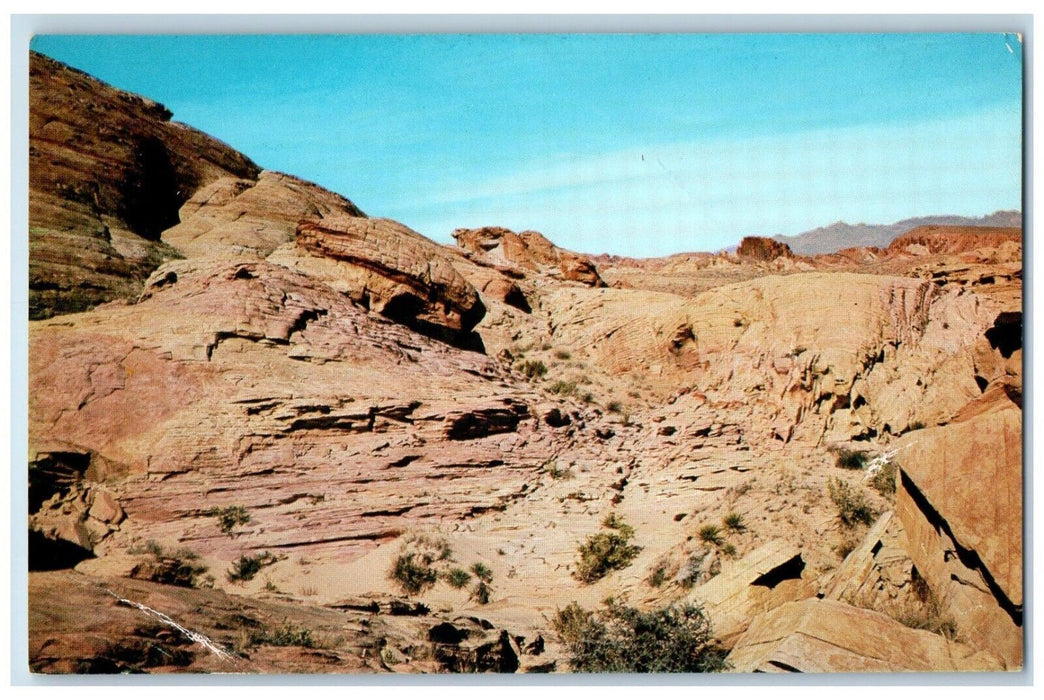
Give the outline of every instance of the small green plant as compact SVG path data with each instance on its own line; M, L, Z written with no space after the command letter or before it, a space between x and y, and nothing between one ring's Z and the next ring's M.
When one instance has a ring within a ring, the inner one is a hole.
M574 394L577 388L577 381L569 381L557 380L548 387L548 391L552 393L568 396Z
M197 563L199 556L195 552L182 548L168 552L154 540L148 540L143 547L132 547L127 550L130 554L149 555L131 570L130 576L137 579L190 588L200 587L205 580L200 578L207 572L208 567Z
M701 526L697 533L701 541L714 545L720 545L723 541L720 527L714 524L708 524Z
M623 406L621 402L617 400L614 400L609 402L606 406L606 410L612 413L616 413L618 414L623 412Z
M298 627L287 621L283 626L271 631L264 629L251 631L249 639L250 646L266 645L280 647L292 647L317 648L319 645L311 630L303 627Z
M722 544L719 550L723 556L731 558L735 556L737 552L737 550L734 544L730 542L725 542L727 543Z
M443 573L443 578L453 589L460 589L466 586L470 581L472 577L468 572L458 567L455 567Z
M268 566L276 561L276 557L268 551L258 554L250 556L241 554L240 559L233 563L231 569L226 572L227 577L230 582L245 581L251 581L264 566Z
M210 509L207 514L218 518L219 526L222 532L231 536L235 528L240 525L244 525L250 522L251 518L246 508L240 505L235 505Z
M565 350L556 350L554 354L555 358L561 360L567 360L571 359L571 353Z
M410 595L418 594L435 584L438 578L438 573L431 565L433 561L415 552L403 552L394 561L389 577L398 583L403 592Z
M692 554L685 563L679 581L683 588L690 589L700 582L700 579L703 574L703 564L708 552L700 551Z
M866 453L858 450L841 449L837 452L836 461L836 466L840 468L856 470L860 470L864 468L867 460Z
M894 462L886 462L872 475L869 481L870 485L883 496L890 497L894 495L896 491L896 476L898 469L898 465Z
M474 588L471 595L471 599L481 605L485 605L489 603L492 595L492 587L485 581L479 581Z
M666 560L661 559L654 567L647 580L650 586L654 588L661 588L667 581L668 577L669 565Z
M567 468L559 468L557 461L552 460L547 466L546 469L547 474L553 479L558 480L562 480L572 478L573 475L571 470Z
M689 603L674 605L644 612L609 599L601 612L588 612L575 603L556 612L551 624L569 650L571 670L582 672L628 672L651 673L682 672L711 672L727 670L726 653L712 637L710 622L700 606Z
M471 571L480 581L491 582L493 578L493 571L487 566L480 562L474 562L471 567Z
M522 374L531 379L539 378L545 376L547 372L547 367L543 361L537 360L526 360L519 363L516 367Z
M574 574L577 579L585 583L591 583L600 579L612 571L623 569L630 565L641 550L639 546L630 544L630 540L633 535L633 528L619 520L613 513L605 519L613 531L607 532L600 532L590 536L578 549L580 557Z
M739 512L731 511L723 517L723 525L728 531L737 533L745 530L746 528L743 517Z
M836 477L828 480L828 494L838 510L838 516L844 526L851 527L861 523L868 525L872 523L877 514L871 505L867 502L863 492L852 487L847 483Z
M603 527L616 530L629 537L633 535L634 531L632 527L625 522L614 512L610 512L603 520L601 524Z

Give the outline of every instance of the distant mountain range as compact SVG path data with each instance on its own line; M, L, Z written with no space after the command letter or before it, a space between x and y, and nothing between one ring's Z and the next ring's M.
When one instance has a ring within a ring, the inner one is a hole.
M949 225L995 227L1022 227L1022 215L1020 211L1004 210L981 217L968 217L952 215L941 215L910 218L890 224L849 224L841 221L792 236L776 235L773 239L788 245L795 254L808 255L831 253L849 247L884 247L897 237L919 226L928 225Z

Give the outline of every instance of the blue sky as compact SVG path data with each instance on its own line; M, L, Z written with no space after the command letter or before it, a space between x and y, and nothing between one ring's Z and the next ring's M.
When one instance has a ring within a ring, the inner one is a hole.
M689 34L685 35L37 36L31 47L116 85L162 102L181 120L224 140L262 165L317 182L350 198L370 215L393 217L432 238L448 243L454 227L491 225L540 230L562 246L586 252L649 256L691 250L717 250L751 234L793 234L835 221L882 223L928 214L980 215L1021 206L1022 46L1013 34L844 34L826 35Z

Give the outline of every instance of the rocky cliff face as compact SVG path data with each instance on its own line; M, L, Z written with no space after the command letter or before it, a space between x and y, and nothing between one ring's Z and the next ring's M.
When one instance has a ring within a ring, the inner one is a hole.
M30 318L45 318L57 313L81 311L110 299L134 297L150 271L174 252L160 244L160 233L179 222L178 209L199 189L225 176L254 181L261 170L251 161L222 143L190 127L170 121L171 113L159 103L106 86L89 76L34 52L30 57L30 141L29 148L30 232Z
M1012 232L924 231L886 248L804 259L758 243L752 255L692 254L647 261L570 254L536 233L493 228L456 231L457 247L440 246L392 220L367 217L347 199L290 176L258 170L243 156L170 121L161 108L34 55L33 142L81 168L61 171L93 204L34 170L30 233L33 280L55 277L29 329L30 657L42 672L179 671L309 672L568 671L570 653L549 620L573 601L590 610L609 595L646 611L687 601L702 605L737 671L987 670L1021 665L1021 239ZM120 206L153 186L120 136L122 128L159 139L179 193L148 227ZM580 547L614 532L636 546L626 563L595 577L581 575ZM63 114L93 113L92 123L69 122L60 140L46 118L71 90ZM90 288L93 310L77 313L68 291Z

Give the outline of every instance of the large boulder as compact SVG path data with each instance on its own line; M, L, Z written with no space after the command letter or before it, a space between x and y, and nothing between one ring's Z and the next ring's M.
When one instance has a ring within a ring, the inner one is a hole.
M1023 616L1022 491L1022 411L1000 384L966 407L947 425L911 433L899 444L900 475L896 511L907 533L909 555L945 611L954 618L958 631L971 642L998 655L1009 669L1022 665Z
M828 673L930 671L976 671L1001 670L998 661L990 655L924 630L911 629L882 614L836 601L813 599L790 603L755 617L726 660L735 672L777 672Z
M478 259L494 264L513 266L532 272L549 272L569 281L575 281L593 287L606 286L593 262L587 257L558 247L540 233L533 231L517 233L503 227L485 227L476 229L457 229L452 234L458 246Z
M304 220L297 225L295 246L276 252L271 259L323 282L369 309L427 335L465 346L475 341L470 332L485 314L485 308L475 288L456 271L450 254L434 243L403 225L388 219L372 219L350 216Z

